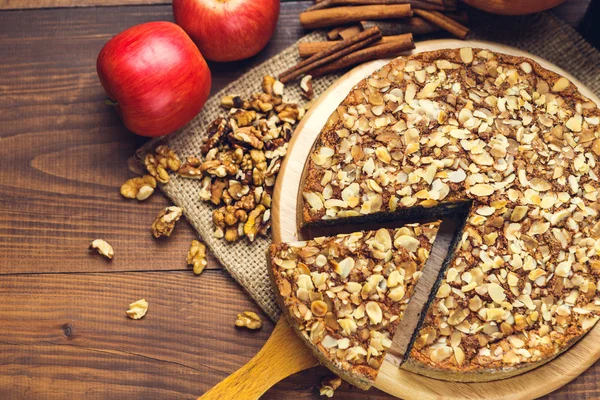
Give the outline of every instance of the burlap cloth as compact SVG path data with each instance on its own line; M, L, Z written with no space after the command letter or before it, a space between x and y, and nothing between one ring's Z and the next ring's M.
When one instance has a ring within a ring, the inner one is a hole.
M470 13L472 38L507 44L535 54L566 70L600 96L600 52L591 46L572 28L548 13L516 18L493 17L479 13ZM271 238L258 238L251 244L245 239L233 244L213 238L212 213L214 206L199 200L200 181L180 178L172 175L169 183L162 186L162 191L178 206L183 208L185 216L224 267L248 292L262 309L275 321L280 313L270 285L267 271L266 252ZM297 44L293 44L282 52L246 73L207 101L201 113L185 127L163 139L152 140L138 150L138 156L142 156L162 141L183 157L198 155L208 124L224 111L220 106L220 98L227 94L249 95L260 90L262 78L265 74L276 75L298 62ZM319 95L341 75L331 75L313 81L315 95ZM298 84L286 85L285 95L290 101L301 102ZM299 41L325 40L323 32L312 32Z

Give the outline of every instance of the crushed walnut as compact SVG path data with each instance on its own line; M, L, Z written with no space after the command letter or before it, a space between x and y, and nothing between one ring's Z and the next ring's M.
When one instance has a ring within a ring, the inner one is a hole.
M151 227L151 231L155 238L158 238L162 236L170 236L175 226L175 223L179 220L182 215L182 209L178 207L174 206L170 206L160 211Z
M165 145L161 145L156 148L154 153L147 154L144 160L144 163L149 174L159 182L163 183L167 183L170 179L168 171L177 172L181 166L181 162L176 153Z
M336 376L330 376L324 378L321 383L321 386L319 392L320 396L324 396L329 398L333 397L335 390L339 388L342 382L342 379Z
M128 180L122 185L120 189L120 193L125 197L131 199L136 199L140 201L146 200L148 198L153 194L156 187L156 180L153 176L149 175L143 175L145 176L133 178Z
M129 318L136 320L138 320L145 316L148 310L148 303L145 299L141 299L129 305L129 309L126 312Z
M262 83L263 92L254 94L248 99L243 99L239 96L223 96L221 105L230 111L228 115L217 118L208 128L208 138L201 149L202 157L189 156L177 172L180 177L201 180L199 198L218 207L213 211L214 237L233 242L245 237L252 242L258 236L265 236L270 228L270 214L272 190L295 125L304 115L305 109L300 105L285 102L283 98L284 85L270 76L265 76Z
M114 251L111 245L105 241L101 239L95 239L97 240L93 240L89 247L90 249L94 249L95 250L106 258L110 260L114 257Z
M256 330L262 328L262 321L259 316L255 313L250 311L244 311L243 313L239 313L235 322L235 326L240 327L244 327L252 330Z
M198 240L192 240L190 249L187 256L187 264L192 266L194 274L198 275L202 273L207 264L206 255L206 245Z

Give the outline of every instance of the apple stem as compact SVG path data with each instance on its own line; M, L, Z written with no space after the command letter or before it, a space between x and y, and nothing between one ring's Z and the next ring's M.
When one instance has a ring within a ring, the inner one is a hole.
M117 106L118 104L118 102L110 98L105 98L104 103L107 105L113 106Z

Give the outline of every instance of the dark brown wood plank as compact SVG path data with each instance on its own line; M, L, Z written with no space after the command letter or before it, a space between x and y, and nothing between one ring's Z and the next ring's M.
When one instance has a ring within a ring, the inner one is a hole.
M273 326L245 293L223 271L209 271L197 278L189 272L165 272L98 274L53 274L4 276L0 288L0 393L7 399L29 398L60 399L85 398L112 399L116 398L145 399L193 399L248 361L268 338ZM286 380L270 391L266 398L280 399L296 397L315 398L321 377L329 373L323 368L317 368ZM257 311L266 323L259 332L235 328L233 324L237 313L245 310ZM125 314L128 304L143 297L149 302L149 311L142 320L132 321ZM340 393L348 395L340 398L364 399L364 393L345 384ZM373 398L385 398L372 391Z
M0 10L36 9L45 8L93 7L100 6L144 5L157 4L170 4L171 0L0 0ZM576 28L583 17L587 7L591 2L591 0L569 0L562 4L552 10L554 14L572 26ZM282 2L293 2L297 0L282 0Z
M268 320L260 333L235 330L232 323L238 311L258 309L238 285L221 270L211 270L196 278L183 263L193 232L185 222L179 224L172 238L159 242L150 237L149 226L158 210L169 203L160 194L141 204L120 198L118 187L129 176L126 160L143 141L125 131L116 114L102 103L104 95L95 74L95 56L108 38L133 24L154 20L172 20L170 5L152 6L14 11L0 11L0 199L0 275L0 317L0 398L13 399L90 399L193 399L249 360L263 344L273 327ZM297 21L297 13L311 2L282 4L282 13L276 36L264 52L250 60L236 64L212 64L214 80L213 93L252 66L273 55L296 40L303 32ZM318 399L319 378L329 373L325 368L315 368L288 378L268 392L263 399ZM573 382L546 398L553 399L600 399L598 363ZM86 251L90 240L101 236L115 246L116 258L110 263ZM150 312L143 321L128 321L124 313L128 303L145 296L150 302ZM365 393L344 383L335 396L341 399L386 399L391 398L375 389ZM208 267L221 268L213 258ZM16 0L0 0L0 7ZM53 271L78 274L46 274ZM85 272L112 272L93 275ZM174 272L154 272L150 270L170 270ZM148 271L119 273L127 270Z
M0 10L21 9L57 8L80 7L107 6L138 5L159 4L170 4L171 2L167 0L0 0Z
M160 4L171 4L171 0L0 0L0 10L23 9L57 8L84 7L107 6L145 5ZM294 0L280 0L283 2L296 1Z
M248 361L266 341L273 327L247 295L222 271L208 271L197 278L190 272L136 272L105 274L53 274L4 276L0 288L0 393L7 399L43 398L47 400L81 398L110 399L118 398L141 399L194 399ZM320 367L292 376L271 389L262 399L318 399L318 388L322 377L330 374L325 368ZM600 369L597 364L571 384L552 395L550 399L591 399L600 396L596 375ZM237 313L246 310L259 312L265 324L259 332L235 328L233 322ZM341 399L386 399L391 398L375 389L365 392L344 383L335 396ZM149 303L149 312L142 320L132 321L125 316L127 304L144 297Z
M96 56L106 41L115 34L135 24L157 20L172 20L171 6L154 6L6 11L0 12L0 24L2 28L0 77L0 200L0 274L20 272L64 272L186 269L184 259L194 233L186 223L180 223L172 237L158 242L151 237L149 228L158 211L169 203L162 195L155 195L145 203L121 198L118 188L132 174L127 167L127 160L144 140L126 131L114 110L103 104L104 93L95 73ZM213 93L240 75L243 71L273 55L297 39L300 29L296 16L302 3L290 3L283 6L278 34L262 53L250 60L235 64L213 65ZM116 255L112 263L89 254L87 247L94 238L103 238L114 246ZM211 261L210 268L219 268L217 263Z
M0 0L0 10L21 9L59 8L82 7L109 6L138 5L161 4L169 4L172 2L168 0Z
M4 398L18 398L22 393L37 394L46 399L84 398L86 393L92 393L99 398L114 398L126 395L136 399L153 398L194 398L248 360L266 340L273 326L266 319L264 329L257 331L239 330L233 324L237 313L246 310L256 311L265 319L251 299L222 271L209 271L198 277L189 272L160 272L104 274L65 274L4 276L0 288L0 391ZM128 303L144 298L149 302L149 311L141 321L130 320L125 313Z

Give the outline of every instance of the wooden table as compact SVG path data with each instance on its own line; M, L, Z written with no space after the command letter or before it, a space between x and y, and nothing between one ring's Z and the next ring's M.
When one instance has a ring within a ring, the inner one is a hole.
M158 211L169 202L159 194L142 203L121 198L118 188L131 174L126 162L143 140L127 132L114 111L103 104L104 94L94 70L98 51L111 36L135 24L157 20L172 20L171 6L159 0L0 0L0 59L0 399L194 399L249 360L258 351L274 327L268 320L259 332L235 329L233 325L237 312L259 309L212 257L205 273L196 278L184 262L194 232L188 224L180 223L171 238L156 241L148 229ZM260 55L242 63L213 67L213 93L251 67L280 51L303 34L296 17L310 2L284 2L275 38ZM329 373L323 368L313 368L281 382L262 398L269 399L317 399L320 379ZM558 399L600 398L600 362L580 377L547 398ZM554 12L574 25L584 13L588 0L572 0ZM382 399L390 397L376 390L365 392L345 384L335 393L338 399ZM115 247L115 258L111 263L87 250L90 241L102 237ZM124 313L129 303L144 297L151 303L147 316L139 322L128 319ZM137 3L133 5L92 7L101 4Z

